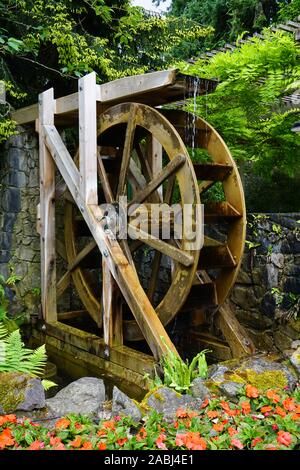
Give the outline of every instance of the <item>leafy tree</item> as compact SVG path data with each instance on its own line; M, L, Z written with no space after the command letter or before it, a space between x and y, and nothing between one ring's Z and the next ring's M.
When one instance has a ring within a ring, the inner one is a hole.
M200 60L193 66L184 65L183 69L189 73L201 77L216 78L221 81L213 94L197 98L197 113L207 119L224 137L232 152L235 159L244 163L246 171L255 172L266 180L278 179L278 174L283 175L285 180L289 178L300 178L299 160L300 156L300 137L290 131L293 123L299 119L300 114L299 109L287 109L284 105L282 99L300 74L299 49L292 35L281 32L275 33L264 30L265 40L254 39L252 43L245 43L231 53L219 53L209 60ZM187 107L193 108L192 104Z

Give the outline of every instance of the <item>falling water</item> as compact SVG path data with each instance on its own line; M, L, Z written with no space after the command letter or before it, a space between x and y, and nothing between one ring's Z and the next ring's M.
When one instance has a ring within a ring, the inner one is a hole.
M186 116L185 136L185 140L187 144L191 149L191 157L193 158L195 154L196 130L196 121L197 101L197 97L200 92L201 86L201 79L197 77L186 77L186 84L187 96L185 93L184 100L184 105L185 109L188 106L189 111ZM187 97L193 99L193 102L189 101L187 106L186 99Z

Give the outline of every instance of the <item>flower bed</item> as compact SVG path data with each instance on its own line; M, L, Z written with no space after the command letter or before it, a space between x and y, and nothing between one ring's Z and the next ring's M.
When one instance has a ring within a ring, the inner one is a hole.
M110 420L100 422L96 424L89 418L82 416L70 415L57 420L52 431L26 418L17 419L15 415L0 416L0 449L55 450L147 450L151 449L210 450L228 449L237 450L288 450L300 448L300 388L296 389L293 393L270 389L261 394L253 385L247 385L235 404L215 396L203 402L199 410L178 409L176 418L172 423L164 421L160 415L154 412L145 417L141 423L136 423L129 418L117 416Z

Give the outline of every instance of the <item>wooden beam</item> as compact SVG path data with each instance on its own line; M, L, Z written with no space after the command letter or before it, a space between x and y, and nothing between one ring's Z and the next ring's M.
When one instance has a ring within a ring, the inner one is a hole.
M43 316L45 321L50 323L57 320L56 287L56 247L55 224L55 165L50 153L45 144L45 125L53 125L55 108L54 91L52 88L39 95L39 148L40 176L40 201L41 233L41 298Z
M102 292L103 314L103 326L104 342L107 347L105 352L108 358L109 356L111 347L116 346L123 346L123 332L122 309L121 296L117 285L108 267L105 259L103 259L102 266Z
M241 325L238 321L228 302L227 302L218 308L218 317L220 325L221 330L231 349L232 353L234 357L241 357L247 355L253 354L255 351L255 347L252 341L246 331Z
M180 154L175 157L151 180L147 186L136 194L131 201L129 205L128 211L128 215L131 215L136 209L136 205L140 204L146 200L165 180L173 174L185 163L186 159L187 158L183 155Z
M163 165L162 157L163 151L162 145L159 142L152 134L149 139L149 146L148 144L149 153L148 157L153 177L154 176L158 174L162 171ZM161 186L157 188L157 192L159 195L162 202L163 196L163 187Z
M96 100L96 76L95 72L93 72L79 79L79 156L80 166L80 188L84 200L87 205L91 204L98 205L97 180L97 126L96 121L97 117Z
M124 195L126 191L126 183L133 145L135 131L136 125L136 114L137 110L135 104L131 104L127 126L124 146L121 167L117 192L117 200L119 200L119 197Z

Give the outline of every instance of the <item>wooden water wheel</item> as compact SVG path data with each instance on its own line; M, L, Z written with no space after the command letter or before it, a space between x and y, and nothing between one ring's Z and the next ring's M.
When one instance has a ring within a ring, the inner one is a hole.
M238 171L227 147L215 130L202 119L181 111L164 109L163 105L212 91L216 85L214 81L188 78L172 69L97 85L95 72L79 80L78 93L57 99L52 88L40 95L39 104L17 111L12 117L20 124L35 122L39 133L40 153L40 219L38 225L41 236L41 264L42 312L46 327L46 342L57 351L64 349L71 359L76 356L93 365L96 360L102 370L108 368L121 378L142 383L144 372L152 372L153 360L123 344L145 339L156 361L169 349L177 352L165 328L180 313L187 325L191 316L196 326L202 323L196 319L200 313L217 313L220 328L235 356L253 351L251 341L225 303L238 272L244 247L246 219L243 191ZM83 304L84 311L57 312L57 301L71 284ZM79 151L72 157L58 130L71 127L79 130ZM65 251L57 239L55 203L64 193L64 227ZM67 319L77 319L84 312L96 322L95 334L68 324ZM112 222L118 224L125 195L127 217L125 224L129 237L124 238L112 230ZM56 251L66 260L67 270L57 282L56 276ZM153 209L172 206L167 215ZM56 168L62 177L63 184L56 185ZM145 219L151 222L151 230L140 223ZM178 223L178 214L182 216L182 225ZM183 233L178 237L178 224ZM166 226L171 231L165 236Z

